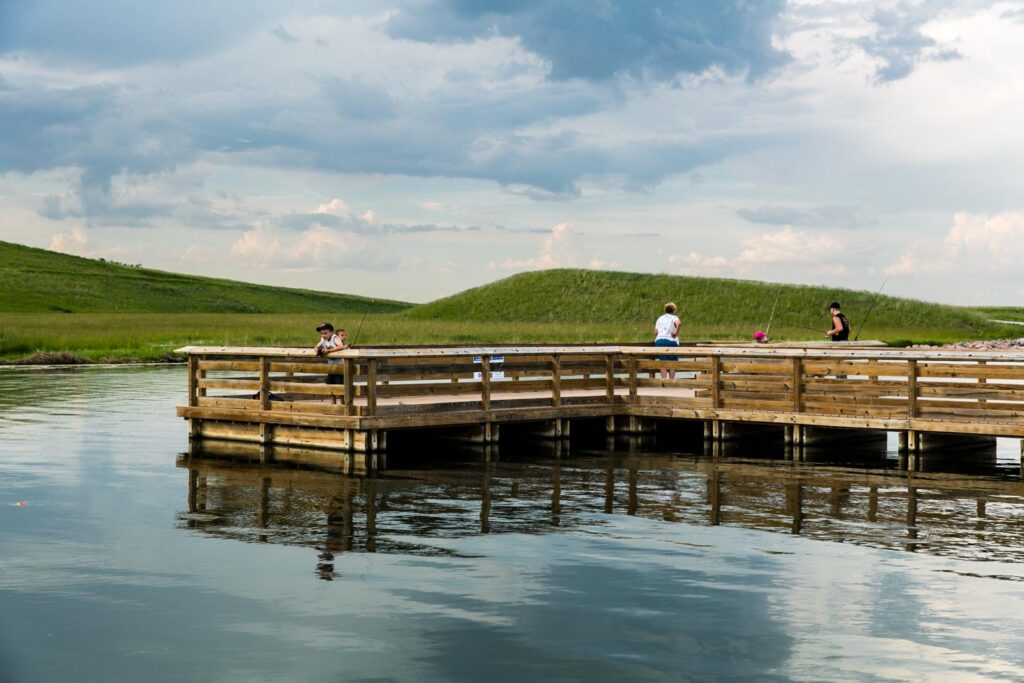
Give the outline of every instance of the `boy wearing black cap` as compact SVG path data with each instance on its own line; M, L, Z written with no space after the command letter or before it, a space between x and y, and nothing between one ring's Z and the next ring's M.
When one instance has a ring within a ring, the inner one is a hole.
M832 328L824 333L833 341L846 341L849 339L850 327L849 323L845 315L841 312L839 302L835 301L830 304L829 310L832 316Z
M318 356L329 356L333 353L349 348L347 342L345 330L341 329L335 332L333 325L327 321L316 327L316 331L320 333L321 339L313 348ZM343 384L344 380L343 375L339 373L327 373L326 383L330 385ZM328 358L328 366L334 366L343 364L343 359L337 358ZM332 394L331 399L333 405L337 403L337 397Z

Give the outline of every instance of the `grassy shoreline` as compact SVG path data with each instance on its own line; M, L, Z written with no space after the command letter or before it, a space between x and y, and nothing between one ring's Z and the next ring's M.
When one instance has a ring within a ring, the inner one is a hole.
M566 269L525 272L420 305L340 293L285 288L179 274L67 255L0 241L0 363L174 362L173 349L188 345L245 346L311 346L319 339L313 328L324 319L347 328L356 345L650 342L653 323L667 300L679 303L683 340L745 342L771 321L771 337L778 341L821 341L831 322L825 306L838 298L860 339L884 340L894 344L956 342L1020 337L1021 326L996 323L992 319L1024 320L1024 309L1009 307L960 307L831 287L658 274Z
M310 314L129 314L107 313L73 314L5 314L0 317L0 363L18 363L34 357L37 363L73 364L77 362L175 362L174 349L187 345L284 346L312 347L318 339L314 326L325 319L345 328L356 345L557 343L640 342L650 341L652 320L611 322L545 322L449 320L420 320L397 314L368 314L358 332L361 316L353 313L322 313ZM965 330L955 327L922 329L910 327L868 327L860 339L878 339L898 344L915 343L945 343L975 338L994 339L1020 336L1020 328L994 325L982 330ZM683 340L747 342L758 323L700 324L683 318ZM824 336L809 330L776 325L771 329L774 341L820 341ZM819 326L824 330L828 321L826 317Z

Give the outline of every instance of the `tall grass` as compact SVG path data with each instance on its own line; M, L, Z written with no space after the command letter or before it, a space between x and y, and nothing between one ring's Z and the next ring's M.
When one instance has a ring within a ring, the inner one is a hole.
M735 280L563 269L521 274L420 306L341 294L279 288L177 274L76 257L0 242L0 359L11 360L42 353L69 352L88 359L118 358L157 359L184 345L260 345L311 346L316 340L315 325L324 320L347 325L352 336L365 310L369 312L356 344L424 344L637 342L651 339L653 322L670 299L679 305L684 340L747 341L755 330L765 328L775 306L770 335L777 340L820 340L831 321L825 307L834 299L840 300L859 338L939 342L1019 336L1020 327L991 323L990 318L1024 319L1024 310L1006 308L970 309L877 295L873 292Z
M881 295L871 292L817 286L785 285L752 281L580 270L553 270L521 274L404 311L399 316L417 320L506 320L540 322L616 323L626 327L649 326L669 300L677 303L684 328L697 334L728 335L730 330L742 331L741 336L749 336L754 330L766 327L775 306L771 330L773 338L811 336L813 330L830 328L829 303L838 299L860 339L899 338L936 340L940 339L991 338L1013 334L1007 326L990 323L990 316L976 310Z
M345 294L252 284L228 280L192 276L61 254L0 241L0 312L51 312L197 313L208 312L231 313L273 313L335 311L360 312L367 309L379 313L394 312L407 308L410 304L384 299L372 299Z
M361 316L352 313L344 314L107 314L5 314L0 317L0 359L17 360L41 352L68 352L90 360L113 359L163 360L175 349L187 345L263 346L313 346L319 338L314 327L325 318L354 335ZM650 341L652 322L521 322L457 320L416 320L397 315L367 315L355 342L356 346L419 344L476 344L636 342ZM748 341L754 328L750 322L728 324L683 324L683 340ZM878 333L866 338L943 342L964 339L958 330L933 328L924 333L903 328L877 328ZM824 335L808 330L787 330L773 326L773 339L821 341Z

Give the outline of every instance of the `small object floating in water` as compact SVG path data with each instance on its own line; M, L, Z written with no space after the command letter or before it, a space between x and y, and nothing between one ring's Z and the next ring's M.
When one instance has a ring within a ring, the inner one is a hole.
M15 503L15 506L20 507L25 507L29 506L29 502L25 500L20 500Z

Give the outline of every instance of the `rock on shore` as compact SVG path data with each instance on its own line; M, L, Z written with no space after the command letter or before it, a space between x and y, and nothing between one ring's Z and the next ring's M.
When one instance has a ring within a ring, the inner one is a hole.
M989 340L962 342L940 345L914 345L909 348L915 349L939 349L962 350L993 351L1010 351L1017 350L1024 351L1024 337L1021 338L1011 339Z

